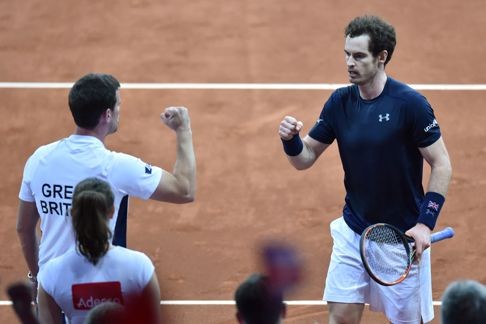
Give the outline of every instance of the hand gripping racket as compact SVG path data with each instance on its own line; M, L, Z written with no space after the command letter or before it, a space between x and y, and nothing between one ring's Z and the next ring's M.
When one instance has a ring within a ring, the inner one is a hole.
M361 236L360 243L360 253L363 264L370 277L378 283L385 286L389 286L397 284L403 281L407 276L411 269L415 254L415 250L413 245L414 240L400 231L399 229L391 225L383 223L377 223L366 228ZM450 226L442 230L431 235L431 243L454 237L454 231Z

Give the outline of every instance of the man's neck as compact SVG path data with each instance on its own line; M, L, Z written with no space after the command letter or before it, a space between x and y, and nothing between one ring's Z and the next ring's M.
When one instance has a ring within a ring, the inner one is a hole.
M103 143L106 136L106 134L104 134L97 129L96 128L92 130L87 129L79 127L76 127L74 134L77 135L88 136L92 136L97 138Z
M379 71L375 76L375 77L364 84L358 85L359 90L361 98L365 100L371 100L379 96L382 92L385 86L387 79L387 74L383 71Z

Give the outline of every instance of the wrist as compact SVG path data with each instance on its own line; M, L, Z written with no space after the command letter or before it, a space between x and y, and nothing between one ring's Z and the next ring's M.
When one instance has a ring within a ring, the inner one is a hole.
M282 137L281 139L285 153L289 156L295 156L299 155L302 151L304 146L299 134L295 134L291 139L285 141Z
M438 193L434 192L427 192L421 204L420 209L419 216L417 222L425 225L431 230L433 230L437 221L440 211L445 201L445 197Z
M430 234L432 232L429 226L423 223L419 222L417 222L416 226L421 229L428 230Z
M175 131L177 132L175 133L181 134L185 134L187 133L192 134L192 130L190 126L182 126L178 127Z

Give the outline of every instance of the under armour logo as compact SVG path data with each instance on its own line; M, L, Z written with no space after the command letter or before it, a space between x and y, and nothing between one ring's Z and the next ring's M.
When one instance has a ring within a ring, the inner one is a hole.
M381 113L379 116L379 122L383 122L383 120L388 121L390 120L390 114L388 113L383 116Z

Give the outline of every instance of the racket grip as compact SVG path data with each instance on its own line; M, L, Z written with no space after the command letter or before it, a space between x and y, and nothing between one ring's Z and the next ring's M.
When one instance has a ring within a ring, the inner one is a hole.
M446 239L451 238L453 237L455 233L453 229L450 227L448 227L438 232L433 233L431 236L431 243Z

